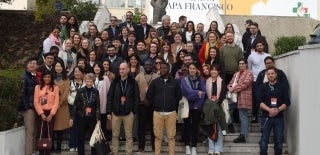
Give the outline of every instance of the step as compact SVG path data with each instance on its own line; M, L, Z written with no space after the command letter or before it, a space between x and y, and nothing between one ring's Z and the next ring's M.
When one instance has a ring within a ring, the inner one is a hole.
M235 154L242 153L247 153L258 154L260 150L259 149L259 144L257 143L249 143L251 142L243 143L237 143L229 142L224 141L224 154L227 153L231 153ZM208 148L207 144L202 143L198 143L197 150L199 155L199 153L207 154ZM180 142L176 142L176 146L175 149L176 153L184 153L185 149L185 145L184 144ZM147 140L145 148L145 153L151 153L152 155L152 151L151 142ZM125 142L120 142L119 145L119 151L121 152L125 152ZM67 144L65 142L62 144L62 148L66 154L67 153L73 154L73 152L66 151L68 150ZM274 144L272 143L268 145L269 154L274 152L273 148ZM288 151L288 148L287 144L283 144L283 152L285 155ZM162 150L168 150L168 144L166 143L162 143ZM90 151L90 148L88 142L86 142L85 149L86 151ZM138 146L137 142L134 142L133 150L137 150Z

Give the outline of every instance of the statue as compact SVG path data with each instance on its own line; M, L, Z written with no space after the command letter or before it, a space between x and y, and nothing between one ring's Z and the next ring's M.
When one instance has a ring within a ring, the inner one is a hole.
M166 15L166 7L168 4L168 0L151 0L151 2L150 3L153 8L153 24L157 24L157 22L161 21L162 16Z

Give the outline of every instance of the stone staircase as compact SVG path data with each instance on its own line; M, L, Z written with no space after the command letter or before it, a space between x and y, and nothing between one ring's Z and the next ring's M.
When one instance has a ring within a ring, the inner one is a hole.
M233 143L233 140L239 136L240 126L239 124L234 124L236 133L228 133L224 138L224 151L221 155L259 155L260 150L259 147L259 142L261 137L260 128L260 123L249 123L250 128L249 129L249 133L246 140L246 143ZM181 155L185 154L185 148L184 143L178 141L181 135L178 131L177 133L176 142L176 146L175 150L177 155ZM208 144L204 141L198 143L197 149L198 155L206 155L208 150ZM145 151L142 155L149 155L154 154L152 150L149 134L146 137L146 144ZM68 140L64 140L62 146L63 150L61 155L73 155L78 154L75 152L68 152ZM273 136L272 132L270 138L270 143L268 146L268 152L270 155L274 154ZM120 142L119 149L120 150L119 155L125 155L125 142ZM163 141L162 148L162 154L168 154L168 144ZM285 142L283 145L283 154L288 155L288 147ZM86 145L86 154L90 154L89 142L87 140ZM138 142L134 142L133 150L138 150Z

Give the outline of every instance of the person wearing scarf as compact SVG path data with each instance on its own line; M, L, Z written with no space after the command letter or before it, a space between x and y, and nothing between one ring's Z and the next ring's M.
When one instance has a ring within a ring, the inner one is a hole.
M199 59L201 66L208 58L209 56L210 58L209 49L212 47L214 47L218 49L220 48L219 41L218 43L219 39L219 38L218 34L212 31L208 33L206 40L199 51Z
M186 77L182 78L181 79L181 88L182 92L187 99L188 99L189 107L189 116L186 118L184 118L184 138L186 149L186 154L190 154L195 155L197 154L196 147L197 147L198 135L198 130L200 119L202 105L205 99L205 84L203 79L197 73L197 68L195 63L191 63L188 67L188 71L189 73ZM192 139L192 148L190 151L190 136Z
M203 123L205 126L206 130L208 134L211 135L213 129L212 128L213 124L218 124L218 137L216 141L212 140L209 135L209 137L208 136L209 147L208 154L220 154L220 152L223 152L223 137L226 133L227 126L224 112L222 107L222 103L225 98L227 90L225 81L218 75L221 73L220 66L215 64L210 68L210 72L211 76L206 81L206 93L208 98L206 100L203 106L202 111L204 115L203 119Z
M43 52L44 54L50 52L50 48L53 46L57 46L59 49L60 50L64 49L62 47L62 43L59 36L60 30L61 30L60 27L57 26L53 28L48 38L45 39L43 43Z

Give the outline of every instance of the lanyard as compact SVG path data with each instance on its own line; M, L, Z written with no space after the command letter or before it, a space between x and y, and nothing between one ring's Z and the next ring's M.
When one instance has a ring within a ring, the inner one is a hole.
M123 86L123 83L120 79L120 84L122 93L124 93L124 95L127 89L127 80L125 80L125 86Z
M86 92L86 98L88 105L90 105L92 101L92 90L90 93L90 98L87 91Z

